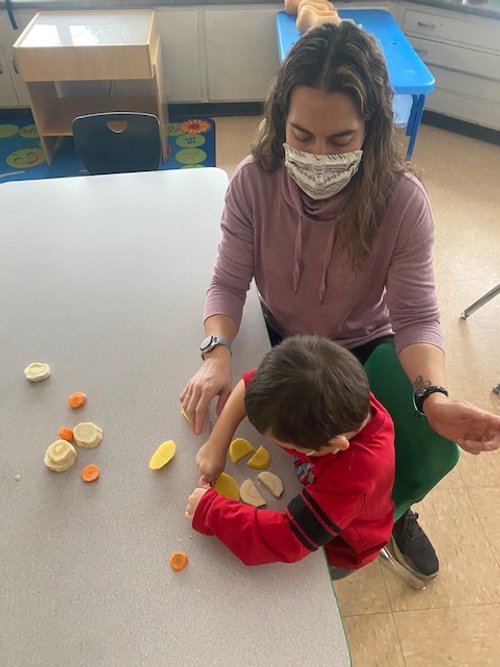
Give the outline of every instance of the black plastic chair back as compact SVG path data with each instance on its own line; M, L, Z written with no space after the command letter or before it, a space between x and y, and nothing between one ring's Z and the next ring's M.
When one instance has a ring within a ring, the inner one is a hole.
M112 112L110 113L99 113L76 117L73 121L73 130L75 150L90 174L101 174L155 170L159 168L162 158L162 145L159 119L154 115L146 113L122 112Z

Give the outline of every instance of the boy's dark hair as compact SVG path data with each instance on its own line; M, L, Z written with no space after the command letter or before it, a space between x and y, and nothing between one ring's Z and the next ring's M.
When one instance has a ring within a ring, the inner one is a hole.
M359 429L369 412L369 382L361 364L352 353L329 340L318 336L295 336L286 339L267 354L257 370L255 376L246 388L245 405L248 419L260 433L269 432L278 440L298 446L318 451L332 438L343 433Z

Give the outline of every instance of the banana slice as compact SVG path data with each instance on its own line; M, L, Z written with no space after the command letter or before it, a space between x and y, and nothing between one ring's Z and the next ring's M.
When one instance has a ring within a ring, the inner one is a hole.
M231 442L229 449L229 453L231 460L235 464L247 455L255 452L255 449L249 441L243 438L237 438Z
M64 440L56 440L47 449L44 460L45 465L50 469L57 472L65 471L72 467L76 460L77 456L76 450L71 443Z
M248 479L241 484L240 490L240 494L241 500L247 504L251 505L255 507L260 507L266 504L264 499L259 492L256 487L252 480Z
M95 448L103 441L103 430L92 422L83 422L78 424L74 427L73 432L75 442L79 447L86 448Z
M247 461L247 465L252 468L257 469L263 470L269 467L271 460L269 452L264 446L260 446L252 457Z
M282 479L275 474L267 471L263 471L257 475L257 478L262 485L274 496L278 498L282 495L284 489Z
M27 366L24 370L24 374L27 380L34 383L42 381L49 377L51 373L49 365L45 363L39 362L33 362Z
M238 485L236 481L228 474L223 472L219 477L214 487L217 492L229 499L238 501L240 498L240 494Z

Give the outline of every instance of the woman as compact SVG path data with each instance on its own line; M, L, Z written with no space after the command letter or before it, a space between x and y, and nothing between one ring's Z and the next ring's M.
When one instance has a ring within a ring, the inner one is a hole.
M436 432L455 441L472 454L497 448L500 444L500 418L447 395L445 373L445 362L432 265L433 221L428 199L421 185L398 155L393 123L392 96L384 59L372 38L352 24L344 21L340 26L325 25L310 31L297 42L281 67L266 104L265 114L250 156L239 165L229 185L222 220L222 238L217 261L207 295L204 324L207 337L201 344L203 364L179 397L196 434L201 432L210 400L217 395L219 413L231 389L230 346L237 334L249 282L255 278L272 344L292 334L320 334L348 347L363 363L378 344L392 340L402 366L414 386L417 405ZM410 511L395 526L393 537L404 563L424 576L434 577L440 568L433 547L416 521L417 515Z

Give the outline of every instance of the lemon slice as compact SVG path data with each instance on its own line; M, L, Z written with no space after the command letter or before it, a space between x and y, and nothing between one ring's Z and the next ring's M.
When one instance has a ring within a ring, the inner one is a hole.
M239 487L236 481L228 474L223 472L219 477L214 487L217 492L229 499L238 501L240 498Z
M64 440L56 440L47 449L44 460L45 465L50 469L57 472L65 471L72 467L76 460L77 456L76 450L71 443Z
M180 413L189 424L190 422L189 418L183 407L181 407Z
M270 454L266 448L262 446L260 446L252 457L247 461L247 465L252 468L256 469L263 470L269 467L271 460Z
M92 422L83 422L76 425L73 430L74 441L79 447L86 448L95 448L103 441L103 433L102 429Z
M42 381L49 377L51 373L49 365L45 363L35 362L28 365L24 370L24 374L27 380L34 383Z
M248 479L241 484L240 491L241 500L245 503L251 505L255 507L260 507L266 504L264 499L259 492L256 487L252 480Z
M243 438L237 438L231 442L229 449L229 454L232 462L235 464L247 455L255 452L255 448L253 447L249 441Z
M160 445L156 450L152 456L149 462L149 468L153 470L157 470L162 468L170 462L174 456L176 452L176 443L172 440L167 440Z
M257 475L257 478L262 485L275 497L280 497L284 491L283 483L280 477L273 473L268 471L263 471Z

